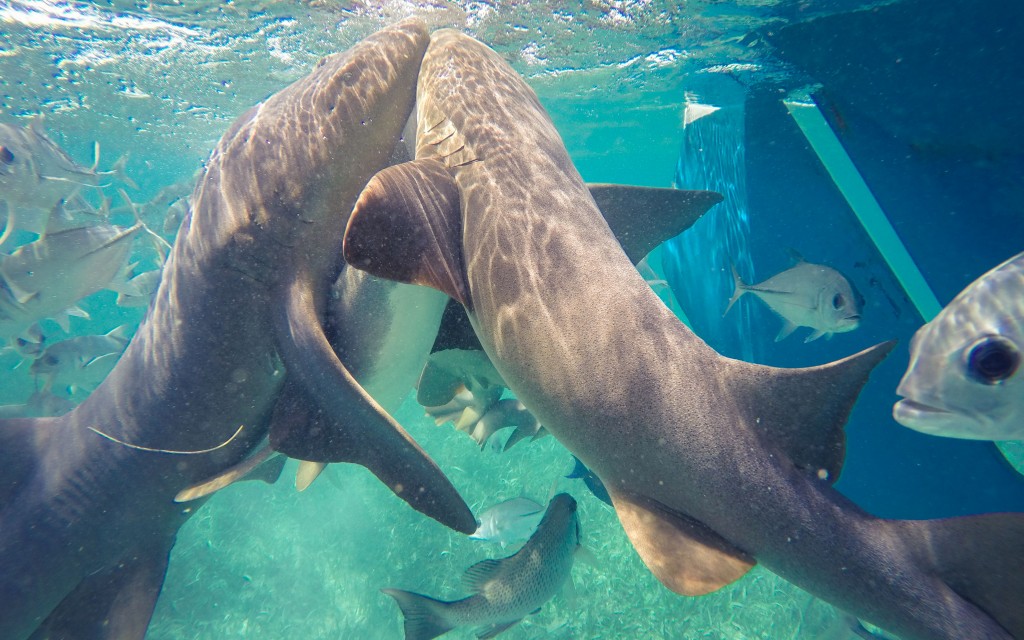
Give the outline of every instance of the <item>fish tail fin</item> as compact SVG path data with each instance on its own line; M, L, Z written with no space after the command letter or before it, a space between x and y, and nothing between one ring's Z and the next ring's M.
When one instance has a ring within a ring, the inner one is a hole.
M115 178L116 180L133 189L138 190L139 188L136 182L127 175L126 170L127 162L129 158L129 153L125 153L114 163L109 171L105 172ZM97 154L97 163L98 161L98 152Z
M100 159L100 145L98 141L94 141L94 162L89 172L95 173L99 165Z
M406 640L430 640L446 633L457 626L448 619L447 609L451 603L445 602L407 591L396 589L386 588L381 591L394 598L398 604L405 618L404 627Z
M14 210L9 204L5 208L4 228L2 232L0 232L0 246L2 246L12 234L16 227L16 223Z
M140 226L150 239L159 257L158 263L161 267L165 264L172 247L165 239L153 231L143 220L136 205L130 198L123 188L119 188L118 193L125 202L136 221L136 225Z
M892 524L900 529L903 536L914 543L915 552L922 564L931 565L933 571L956 593L989 615L1015 638L1024 638L1024 611L1020 599L1024 589L1024 513L990 513L981 515L920 521L896 521Z
M747 286L743 281L734 263L730 263L731 271L734 282L734 291L725 311L723 313L723 317L726 315L740 297L747 292Z

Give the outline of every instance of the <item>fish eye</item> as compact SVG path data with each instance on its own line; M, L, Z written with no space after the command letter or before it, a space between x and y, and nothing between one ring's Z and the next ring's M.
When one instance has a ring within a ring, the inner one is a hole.
M839 309L844 306L845 302L845 297L840 293L836 293L832 300L832 304L835 309Z
M965 364L967 376L975 381L988 385L995 385L1009 378L1016 372L1021 360L1021 355L1019 350L1013 342L1000 335L989 335L981 338L974 342L965 352Z
M13 163L15 159L14 155L7 147L0 145L0 162L9 165Z

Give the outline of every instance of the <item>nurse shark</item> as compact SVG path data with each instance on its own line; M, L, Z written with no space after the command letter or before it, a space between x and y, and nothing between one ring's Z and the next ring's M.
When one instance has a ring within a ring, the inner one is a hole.
M327 57L308 75L247 112L229 128L211 155L147 316L112 373L82 405L60 418L7 420L0 424L0 638L142 638L151 617L177 530L199 505L175 503L176 493L263 454L268 436L280 449L305 448L314 460L358 462L366 466L412 506L461 531L472 532L476 524L468 507L436 466L399 426L356 384L327 344L322 323L329 288L338 273L344 219L368 178L385 165L412 108L417 74L429 37L421 22L407 21L368 37L345 53ZM293 399L304 397L306 417L324 420L335 431L319 440L303 430L324 426L302 421Z
M433 286L463 303L484 349L511 389L551 432L601 478L608 489L624 529L648 568L671 590L688 596L708 593L741 578L756 562L813 594L903 637L930 640L1024 638L1024 514L1012 513L926 521L883 520L867 514L833 488L844 460L844 424L871 370L893 347L889 342L827 365L802 369L780 369L728 359L715 352L676 319L637 272L595 204L536 95L496 53L454 30L434 32L417 83L417 160L383 170L367 185L350 219L344 244L348 263L390 279ZM664 233L654 210L636 209L638 233Z

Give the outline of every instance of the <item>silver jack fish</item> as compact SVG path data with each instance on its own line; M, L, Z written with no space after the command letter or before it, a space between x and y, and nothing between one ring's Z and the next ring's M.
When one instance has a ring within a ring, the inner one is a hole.
M740 297L748 292L764 301L785 322L774 341L779 342L801 326L813 329L804 342L809 342L824 336L852 331L860 325L862 300L850 283L841 273L827 266L809 263L794 252L796 265L758 284L745 284L733 265L735 289L723 316L729 311Z
M79 165L56 143L45 134L41 117L36 117L26 126L0 124L0 200L6 207L6 223L0 235L1 246L15 229L21 229L42 235L53 211L62 209L64 204L78 194L82 188L98 188L109 185L100 184L101 179L115 179L134 187L134 183L124 173L126 157L119 159L110 171L96 171L99 160L99 146L95 146L95 164L90 168Z
M475 595L452 602L445 602L407 591L389 588L381 590L396 599L405 617L405 640L430 640L458 627L478 626L478 638L492 638L515 625L528 615L535 612L559 590L570 574L575 553L581 544L576 499L562 492L551 500L536 531L519 552L507 558L481 561L467 570L462 583Z
M931 321L918 330L912 342L910 364L897 390L902 399L893 407L893 417L902 425L921 432L939 436L981 440L1024 440L1024 373L1020 367L1024 350L1024 252L999 265L970 284Z

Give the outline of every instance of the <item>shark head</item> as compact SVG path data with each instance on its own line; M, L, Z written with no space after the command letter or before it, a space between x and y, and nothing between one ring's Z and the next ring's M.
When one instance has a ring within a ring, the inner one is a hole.
M419 64L429 40L424 24L413 18L369 36L346 51L322 59L312 73L247 111L225 134L210 158L209 167L192 200L195 212L217 201L220 215L203 220L187 219L182 231L202 237L204 242L245 244L249 241L261 247L300 247L309 260L336 266L342 231L356 197L369 178L386 163L412 107Z

